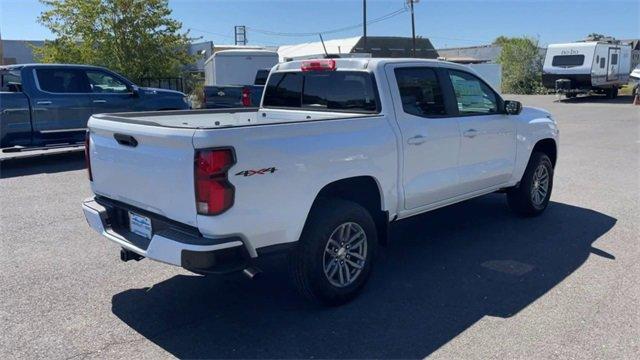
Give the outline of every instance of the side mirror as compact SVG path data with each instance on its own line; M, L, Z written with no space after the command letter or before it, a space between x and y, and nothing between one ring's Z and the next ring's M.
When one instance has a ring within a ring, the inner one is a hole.
M131 93L133 97L138 97L140 96L139 87L135 85L132 85L130 89Z
M505 113L509 115L517 115L521 113L522 109L522 104L518 101L508 100L504 100L504 105Z

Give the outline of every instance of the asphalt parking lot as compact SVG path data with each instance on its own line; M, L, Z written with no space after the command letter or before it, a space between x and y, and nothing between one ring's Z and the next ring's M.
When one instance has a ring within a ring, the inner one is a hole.
M409 219L392 231L393 244L382 251L368 287L358 299L344 307L327 309L310 306L289 285L283 260L278 257L267 263L261 278L251 281L240 276L204 277L151 261L121 263L117 247L88 229L79 205L90 193L82 152L4 161L0 166L0 358L14 358L298 358L422 358L430 355L436 358L636 358L640 352L640 106L632 106L629 96L611 100L585 97L556 103L553 96L517 96L526 105L550 109L559 123L562 138L551 206L542 217L520 220L508 211L503 194L494 194Z

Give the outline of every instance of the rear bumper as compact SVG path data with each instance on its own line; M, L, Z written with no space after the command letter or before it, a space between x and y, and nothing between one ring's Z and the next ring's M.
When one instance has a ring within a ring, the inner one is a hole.
M589 89L592 87L591 74L557 74L543 73L542 78L542 83L545 88L554 89L556 88L556 81L564 79L569 80L569 89L563 89L561 90L578 89Z
M226 273L241 270L247 267L251 259L245 245L239 237L207 238L170 223L166 220L148 213L127 207L115 202L104 199L89 198L84 201L82 206L85 217L90 227L108 239L125 249L129 250L147 258L184 268L197 273ZM122 220L122 215L131 210L145 216L150 217L154 230L152 238L148 239L130 232Z

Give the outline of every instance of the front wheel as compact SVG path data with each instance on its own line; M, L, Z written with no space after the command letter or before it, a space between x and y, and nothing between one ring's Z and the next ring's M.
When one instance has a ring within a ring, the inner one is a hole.
M524 216L535 216L540 214L545 210L548 205L553 185L553 180L554 170L552 162L546 154L539 152L534 152L531 157L521 181L518 187L512 189L507 192L507 199L509 207L518 214Z
M310 215L300 240L290 257L290 272L295 286L301 294L311 300L325 305L334 306L345 303L356 297L367 281L372 268L377 242L377 237L375 224L367 210L355 203L338 199L324 200L315 206Z

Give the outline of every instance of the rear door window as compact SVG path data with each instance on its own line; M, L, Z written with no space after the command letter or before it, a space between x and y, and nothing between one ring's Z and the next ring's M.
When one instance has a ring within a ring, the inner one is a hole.
M91 93L91 87L87 77L85 71L81 69L68 69L45 68L36 70L37 78L40 89L47 92L56 93Z
M552 66L564 67L568 67L579 66L583 65L585 57L584 55L558 55L553 57L552 62Z
M426 117L447 115L442 90L435 71L430 68L396 68L395 73L404 112L413 115Z
M21 74L20 70L4 70L0 72L0 91L13 92L22 92L22 87Z

